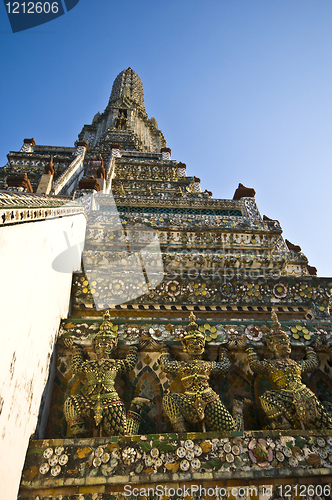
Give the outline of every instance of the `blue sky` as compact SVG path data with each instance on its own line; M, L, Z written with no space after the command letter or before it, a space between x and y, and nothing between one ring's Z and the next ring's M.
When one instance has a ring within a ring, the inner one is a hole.
M232 198L239 182L256 189L256 200L261 213L280 221L286 238L301 247L320 276L332 276L331 235L332 94L332 0L144 0L138 1L80 0L79 4L64 16L39 27L13 34L3 5L0 18L0 41L2 76L0 83L1 114L0 167L6 163L6 154L21 147L24 138L33 136L38 144L72 146L84 123L90 123L95 113L106 107L114 79L121 70L131 66L143 80L147 114L156 118L172 152L172 158L186 163L188 175L200 176L202 188L212 190L215 198Z

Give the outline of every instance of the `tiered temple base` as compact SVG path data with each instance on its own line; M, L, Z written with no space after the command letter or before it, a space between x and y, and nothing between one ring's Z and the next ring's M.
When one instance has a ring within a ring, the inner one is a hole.
M31 442L24 469L19 500L41 499L64 500L120 500L131 498L207 498L256 500L281 499L332 499L332 430L322 433L314 431L246 431L229 433L209 433L163 434L102 438L44 440Z

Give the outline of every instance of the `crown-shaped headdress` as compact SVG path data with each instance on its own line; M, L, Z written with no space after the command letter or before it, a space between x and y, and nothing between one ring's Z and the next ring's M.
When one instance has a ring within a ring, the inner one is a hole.
M196 322L195 323L196 317L192 311L189 316L190 323L189 324L186 330L187 332L183 339L185 342L190 339L193 338L198 338L204 341L205 343L205 339L206 337L205 332L203 332L199 331L199 328Z
M269 334L267 335L266 340L266 344L270 347L272 343L276 341L277 340L289 338L286 332L283 331L280 323L278 319L277 315L275 311L272 311L271 315L272 323L272 327Z
M109 320L110 320L110 315L109 311L105 311L107 312L103 315L103 320L104 320L100 327L99 332L95 335L94 339L94 343L95 341L100 339L111 340L115 341L117 339L118 335L117 330L118 332L118 327L117 325L113 325Z

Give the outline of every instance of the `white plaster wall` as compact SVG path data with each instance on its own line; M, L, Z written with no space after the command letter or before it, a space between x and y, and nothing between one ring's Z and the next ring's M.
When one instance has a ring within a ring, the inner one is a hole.
M85 229L85 217L81 214L66 217L4 227L0 229L0 252L1 274L0 306L1 310L0 339L0 468L1 499L16 500L22 470L30 436L35 432L40 401L47 378L49 361L59 326L60 319L67 316L70 297L72 274L56 272L52 268L52 261L67 248L64 232L65 230L71 245L84 239ZM73 260L73 271L80 268L80 252L77 251L76 263Z

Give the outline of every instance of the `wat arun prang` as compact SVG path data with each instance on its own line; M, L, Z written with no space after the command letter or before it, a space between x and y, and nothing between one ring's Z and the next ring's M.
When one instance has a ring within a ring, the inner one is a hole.
M171 498L188 496L184 488L190 488L191 497L241 498L329 498L331 485L332 443L331 327L330 302L332 279L318 277L299 247L284 239L279 221L261 215L256 205L254 189L239 185L232 199L214 199L210 191L201 192L199 178L186 176L186 164L173 160L155 118L149 118L145 110L142 81L130 67L116 77L105 112L96 114L90 125L85 125L74 148L37 146L34 139L26 139L20 152L12 152L1 180L10 196L26 196L30 190L67 205L69 197L87 212L87 228L82 271L73 274L70 315L59 326L53 382L49 383L49 414L44 431L38 428L29 448L21 482L20 499L112 499L140 495L158 498L158 491Z

